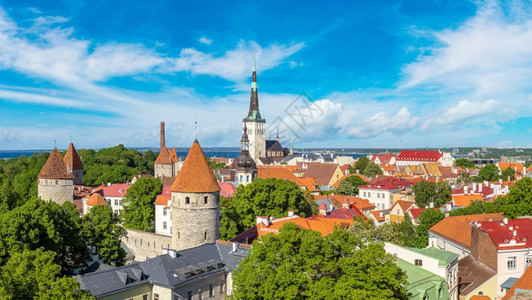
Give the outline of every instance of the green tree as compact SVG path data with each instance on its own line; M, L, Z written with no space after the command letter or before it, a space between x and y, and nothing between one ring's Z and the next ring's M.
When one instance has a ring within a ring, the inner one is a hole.
M515 180L515 175L516 173L514 169L510 167L509 167L502 171L501 178L504 180Z
M493 202L489 202L478 200L471 202L469 206L453 210L449 214L449 216L456 216L465 215L480 214L489 213L502 212L502 207L500 204L502 197L500 197Z
M92 207L89 213L83 216L83 233L89 244L96 247L100 256L113 263L118 266L124 265L126 253L121 246L121 238L126 235L126 231L120 226L118 218L109 206L100 206Z
M440 210L436 209L426 209L420 213L420 216L418 220L418 225L415 229L416 233L415 237L412 241L411 246L419 248L424 248L428 246L428 230L437 223L442 220L445 216Z
M373 242L363 242L359 239L348 234L347 230L336 230L330 235L323 237L317 232L300 228L291 223L287 223L281 229L279 235L270 234L264 237L261 242L255 241L249 255L242 261L234 274L234 299L301 299L305 298L324 299L406 299L406 275L395 264L395 258L385 252L382 244Z
M364 185L368 183L359 176L355 175L352 175L347 177L342 181L348 181L354 188L354 195L357 195L359 192L358 187Z
M410 214L405 214L404 218L403 219L398 225L398 238L400 242L399 244L402 245L406 246L411 247L415 245L415 241L414 240L416 232L412 220L409 215Z
M415 199L416 204L420 207L427 207L432 201L435 207L439 207L450 201L451 197L451 189L450 185L444 182L435 183L423 180L415 184L413 188Z
M459 158L455 160L454 165L460 167L464 169L470 168L469 169L475 168L475 164L470 160L466 158Z
M458 175L457 179L458 183L465 184L467 184L473 182L474 180L470 174L471 173L466 172L462 172Z
M4 266L0 267L0 298L5 299L92 299L87 292L80 290L80 285L72 278L58 277L62 268L54 262L55 252L38 250L25 250L20 253L14 253Z
M370 161L368 157L366 156L362 156L356 161L355 166L355 173L357 170L359 174L363 174L363 172Z
M480 169L479 173L479 177L483 180L488 181L495 181L499 179L499 171L496 165L494 164L488 164L486 165Z
M121 212L120 216L124 227L137 230L148 231L152 231L155 229L154 224L155 212L154 203L157 195L161 194L162 188L162 184L159 178L155 178L141 177L128 189L123 200L123 205L124 209Z
M345 180L342 180L339 184L335 191L336 191L336 193L340 195L351 196L356 196L357 194L355 191L355 189L351 183Z
M371 178L377 175L382 175L383 173L379 165L376 164L372 162L369 162L365 168L363 172L363 175L369 178Z
M528 177L524 177L516 182L517 183L510 187L510 191L507 196L498 198L495 203L500 205L501 209L508 218L515 218L519 216L526 216L532 214L532 179Z
M312 208L311 199L305 198L305 195L301 188L294 183L280 179L270 178L262 179L258 178L247 186L240 185L237 189L233 198L226 198L221 200L221 209L220 232L222 239L230 239L234 237L236 233L240 233L256 224L256 216L273 216L276 218L282 217L287 215L288 210L292 210L303 217L312 215Z
M524 168L529 168L532 164L532 162L531 161L527 161L528 162L525 162L524 166L526 167Z

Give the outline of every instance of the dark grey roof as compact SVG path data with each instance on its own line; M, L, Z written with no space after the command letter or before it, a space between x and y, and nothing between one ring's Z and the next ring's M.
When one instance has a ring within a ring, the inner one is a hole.
M276 140L267 140L266 143L266 151L282 151L284 150L280 143Z
M194 281L203 278L204 276L221 272L230 272L236 268L240 262L247 254L249 248L239 247L236 252L232 250L233 246L218 242L214 244L206 244L177 252L175 258L168 254L158 256L147 260L143 262L136 262L130 265L109 270L82 275L78 275L76 278L81 285L82 289L89 290L92 295L99 297L115 293L124 290L146 284L153 284L173 288L185 282Z

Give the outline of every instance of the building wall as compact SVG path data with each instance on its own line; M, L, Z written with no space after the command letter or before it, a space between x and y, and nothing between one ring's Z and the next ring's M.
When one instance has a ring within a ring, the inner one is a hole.
M83 183L83 171L82 169L80 170L72 170L72 174L74 175L74 179L73 183L76 185L82 185Z
M239 186L241 184L245 186L245 185L249 184L256 178L257 174L256 172L249 172L237 171L235 175L235 180ZM242 176L242 180L240 179Z
M387 209L391 208L393 200L391 191L389 190L378 189L368 188L359 188L359 197L363 198L368 199L370 203L376 206L375 210L380 210Z
M152 293L153 297L149 299L155 299L155 295L157 294L158 295L160 300L164 300L166 299L173 300L173 293L172 289L165 287L154 285L153 285L152 289Z
M154 257L163 253L163 248L171 248L172 244L172 238L169 236L135 230L130 229L126 229L127 233L127 236L122 238L123 242L130 248L135 255L135 261L143 261L149 258Z
M53 201L59 204L63 204L65 202L73 202L73 179L38 179L38 195L42 200L49 201Z
M172 192L172 223L173 249L177 250L190 248L207 243L215 243L219 238L219 192L211 193L188 193ZM187 198L189 198L189 204L185 203ZM205 196L207 200L205 204Z
M203 277L198 280L192 281L187 284L181 285L172 292L179 297L176 299L188 299L188 293L192 291L192 299L196 300L200 299L199 295L200 291L202 295L201 299L211 299L215 300L220 299L225 299L227 289L225 277L226 277L225 272L218 272L220 273L213 274L207 277ZM213 288L212 291L213 293L211 297L209 293L211 284Z
M454 160L455 160L450 153L448 153L444 152L443 155L438 161L439 162L441 166L453 166L454 164Z
M431 257L414 252L391 243L385 243L385 251L390 254L395 254L399 258L406 261L411 264L415 266L415 259L422 259L422 268L427 271L445 278L446 277L445 273L440 272L439 264L439 260Z
M428 233L429 237L429 246L437 247L438 248L442 250L447 251L458 254L459 256L459 260L470 254L470 250L463 248L460 246L450 242L443 238L435 235L433 234L429 231Z
M110 206L112 210L115 214L119 215L121 210L123 209L122 200L123 202L123 197L107 197L103 196Z
M155 164L154 167L154 176L160 178L164 176L165 177L172 177L173 175L173 165L171 164Z
M329 181L328 185L331 186L339 180L344 175L339 166L338 166L335 171L331 177L330 181Z
M508 278L512 277L516 278L520 278L526 269L526 261L527 253L532 256L532 249L526 248L510 250L499 250L497 255L498 285L497 283L499 297L505 294L506 290L500 288L500 285L505 282ZM508 269L508 257L516 257L516 268L512 270L513 269Z
M131 289L126 290L110 295L98 298L98 299L103 300L121 300L125 299L142 300L144 295L148 295L148 299L152 299L152 295L150 289L150 284L146 283L148 284ZM161 300L164 299L172 299L170 298L160 298Z
M489 296L492 299L497 299L497 275L494 275L494 276L478 287L466 295L460 295L459 299L462 300L468 300L472 298L473 296L478 295L480 293L485 296Z
M242 124L246 124L248 136L250 142L249 147L250 156L254 159L257 164L261 164L260 163L259 157L266 157L266 122L261 122L247 121Z
M172 220L172 211L170 208L166 208L166 205L155 205L155 233L164 235L171 236ZM166 222L166 230L164 227L164 222ZM166 215L163 214L166 209Z
M488 267L493 270L497 272L497 246L493 242L488 233L485 232L479 229L475 226L471 226L471 244L472 246L471 253L474 259L480 264Z

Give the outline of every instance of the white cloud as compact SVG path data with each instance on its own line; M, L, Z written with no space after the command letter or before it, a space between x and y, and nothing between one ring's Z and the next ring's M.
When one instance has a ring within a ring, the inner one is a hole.
M208 37L203 36L199 39L199 42L203 44L209 45L214 41L211 39L206 38Z
M15 138L14 134L10 133L7 129L0 127L0 143L10 143L15 141Z
M391 132L395 134L401 134L411 130L417 126L419 119L411 114L407 107L403 107L394 115L389 115L387 112L381 111L366 119L359 121L357 125L348 129L348 135L359 138L367 138L376 136L386 132Z
M495 110L499 106L499 102L495 100L491 99L483 102L472 102L467 100L463 100L457 103L457 105L450 108L445 111L438 117L433 121L439 125L451 125L454 127L460 127L465 123L470 122L474 119L482 116L489 117L488 114Z

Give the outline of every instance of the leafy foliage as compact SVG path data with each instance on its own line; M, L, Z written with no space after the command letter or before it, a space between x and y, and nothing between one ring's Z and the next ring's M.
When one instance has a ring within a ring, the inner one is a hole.
M510 187L510 191L506 197L500 197L495 201L496 207L497 205L504 214L509 218L515 218L519 216L526 216L532 214L532 179L526 176L525 178L518 180L515 185Z
M140 177L128 190L123 200L123 206L124 208L120 215L124 227L137 230L148 231L154 231L155 227L154 225L155 211L154 203L156 199L156 196L160 194L162 190L162 184L159 178Z
M367 182L363 180L360 176L354 175L350 175L352 176L347 177L341 181L336 190L336 194L337 193L341 195L352 196L356 196L359 192L358 188L359 186L367 184ZM352 189L348 186L349 184L352 188Z
M455 160L454 165L457 166L462 167L460 168L467 169L467 168L471 169L476 167L473 161L470 160L466 158L459 158Z
M483 180L488 181L495 181L499 179L499 171L496 165L494 164L488 164L486 165L480 169L479 173L479 177Z
M212 170L217 169L228 169L229 167L228 165L222 162L221 163L217 163L214 158L210 157L206 157L208 163Z
M501 175L501 179L506 180L515 180L515 175L516 173L514 169L510 167L509 167L504 170L503 170Z
M375 163L371 162L369 162L362 172L363 175L369 178L371 178L377 175L382 175L383 173L380 167L380 166Z
M419 248L424 248L428 246L428 230L433 226L444 218L445 218L445 214L440 211L441 210L435 209L426 209L420 213L418 220L418 225L415 229L416 234L413 237L411 246Z
M363 174L363 172L370 161L368 157L366 156L361 156L356 162L354 168L355 169L350 172L353 174L354 174L358 171L359 174Z
M444 204L451 200L451 188L449 184L445 182L440 182L438 183L426 181L420 181L414 185L413 189L415 197L415 201L418 207L424 207L428 206L432 201L435 207L439 207Z
M114 214L109 206L103 206L99 205L91 208L90 212L83 216L83 233L89 244L96 247L100 256L110 262L113 262L115 265L120 266L124 264L126 254L123 248L121 248L121 237L125 236L126 232L119 224L118 217Z
M239 233L255 225L256 221L256 216L273 216L277 218L286 216L288 210L292 210L303 217L310 216L313 212L312 204L313 200L310 194L306 197L304 192L295 183L279 179L272 178L262 179L260 177L247 186L240 185L237 189L233 198L221 198L220 203L221 208L220 233L222 239L230 239Z
M323 237L317 232L300 228L294 224L288 223L281 228L279 235L270 234L264 237L261 242L254 242L251 252L240 264L234 275L234 299L301 299L305 298L320 299L406 299L406 277L403 271L395 265L395 258L385 252L382 244L373 242L366 243L355 237L348 234L347 230L336 230L330 235Z

